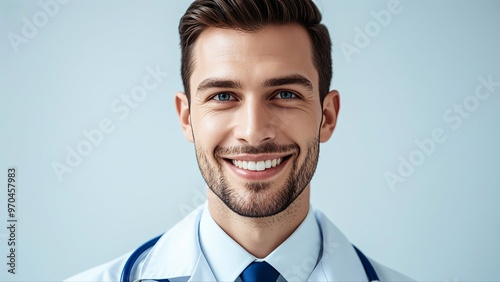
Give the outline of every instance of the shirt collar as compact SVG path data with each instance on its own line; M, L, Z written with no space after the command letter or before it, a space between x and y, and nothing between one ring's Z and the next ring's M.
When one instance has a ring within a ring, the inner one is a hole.
M271 265L288 281L306 281L316 265L319 257L321 246L321 234L313 212L311 207L306 217L299 227L295 230L293 234L264 259L258 259L249 253L224 232L211 216L206 204L201 217L199 233L200 245L203 253L217 281L235 281L244 269L253 261L266 261Z
M320 256L321 244L322 246L321 233L318 224L316 221L312 207L310 207L307 216L299 226L280 246L267 256L264 260L270 264L288 281L307 281L310 275L316 266Z
M200 222L199 236L201 249L217 281L235 281L241 273L255 258L224 232L211 216L207 205L205 205Z

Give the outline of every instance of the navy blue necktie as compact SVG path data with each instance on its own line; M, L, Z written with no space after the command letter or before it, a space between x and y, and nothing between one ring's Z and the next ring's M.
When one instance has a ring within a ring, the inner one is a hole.
M240 276L243 282L276 282L279 276L279 272L266 262L253 262L244 270Z

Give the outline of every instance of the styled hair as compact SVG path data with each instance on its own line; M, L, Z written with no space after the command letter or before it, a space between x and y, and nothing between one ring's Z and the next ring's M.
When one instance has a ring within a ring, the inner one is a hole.
M298 24L306 29L312 42L312 58L319 75L319 90L321 105L329 90L332 72L331 40L327 27L321 23L322 16L316 5L310 0L196 0L189 7L181 19L179 25L180 43L182 56L181 63L181 74L186 95L190 101L190 88L189 81L193 71L194 63L192 51L198 36L206 29L210 27L233 29L248 32L258 31L268 25Z

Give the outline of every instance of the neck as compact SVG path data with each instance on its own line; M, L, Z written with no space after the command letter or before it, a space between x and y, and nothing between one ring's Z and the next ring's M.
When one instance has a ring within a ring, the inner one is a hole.
M211 215L218 225L234 240L247 251L254 256L258 258L263 258L267 256L290 236L302 222L307 215L309 209L310 189L309 184L295 201L285 210L275 215L261 218L255 218L240 216L232 211L208 188L208 207Z

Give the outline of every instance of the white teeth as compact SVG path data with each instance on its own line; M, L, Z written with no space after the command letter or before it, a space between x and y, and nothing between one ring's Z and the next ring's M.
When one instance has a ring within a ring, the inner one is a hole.
M249 161L248 164L248 170L252 170L255 171L256 169L256 163L252 161Z
M278 165L282 162L282 158L279 158L275 159L269 160L254 162L256 161L250 161L232 160L233 165L234 165L239 168L246 169L244 170L259 171L263 171L270 168L274 167Z
M265 168L271 168L272 162L271 160L266 160L265 163Z
M261 171L265 170L265 163L264 161L260 161L256 163L256 169L257 171Z

